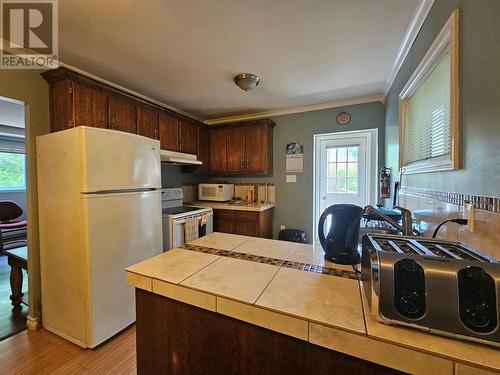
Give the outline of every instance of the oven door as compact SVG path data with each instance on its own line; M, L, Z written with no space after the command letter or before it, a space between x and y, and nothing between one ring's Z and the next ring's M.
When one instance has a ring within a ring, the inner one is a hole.
M194 216L187 216L183 218L170 219L170 226L169 230L170 234L169 239L169 249L177 248L184 244L184 229L185 219ZM207 223L203 225L200 225L199 232L199 238L209 234L213 232L213 214L214 213L210 212L205 213L210 217ZM196 216L202 216L200 215L193 215Z

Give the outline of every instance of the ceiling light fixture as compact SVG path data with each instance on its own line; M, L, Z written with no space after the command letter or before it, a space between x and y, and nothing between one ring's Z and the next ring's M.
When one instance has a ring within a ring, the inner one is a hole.
M260 80L260 79L257 75L250 73L242 73L234 77L234 81L236 85L245 91L249 91L253 89L259 84Z

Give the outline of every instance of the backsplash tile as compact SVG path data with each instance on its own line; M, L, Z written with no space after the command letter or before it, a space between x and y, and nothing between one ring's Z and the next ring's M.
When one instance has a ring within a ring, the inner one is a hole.
M471 202L476 206L475 225L474 232L470 232L467 227L453 223L448 223L442 226L438 234L438 238L466 243L483 251L500 260L500 198L494 198L455 193L403 187L399 194L399 201L401 206L411 210L418 230L422 232L425 237L431 237L436 227L442 222L449 219L463 217L463 204Z
M467 243L479 249L483 250L497 259L500 259L500 214L478 209L475 215L474 232L470 232L465 226L460 226L459 231L459 235L460 241Z

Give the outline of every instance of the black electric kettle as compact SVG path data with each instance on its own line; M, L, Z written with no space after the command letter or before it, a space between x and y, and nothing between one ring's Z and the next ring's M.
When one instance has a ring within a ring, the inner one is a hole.
M337 204L329 207L323 212L320 218L318 226L318 233L320 242L322 247L325 252L325 259L335 263L344 264L356 264L360 262L360 255L358 251L358 247L360 224L363 209L358 206L350 204ZM324 233L324 224L329 215L331 218L331 224L327 234Z

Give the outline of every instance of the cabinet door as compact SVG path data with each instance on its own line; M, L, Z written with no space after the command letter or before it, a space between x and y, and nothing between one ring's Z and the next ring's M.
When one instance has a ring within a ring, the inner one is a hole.
M235 219L237 227L236 233L242 235L257 237L259 236L259 212L235 211Z
M178 118L167 113L162 112L159 116L159 129L160 135L161 149L166 150L175 151L179 151L179 120Z
M226 169L226 128L210 129L209 131L210 149L210 171L217 173L225 173Z
M65 79L50 83L50 131L54 132L71 128L75 126L72 105L72 86L71 81Z
M137 134L145 136L154 139L158 139L158 113L153 109L143 106L137 106Z
M230 210L214 210L214 230L217 232L227 233L234 234L235 232L235 222L234 211Z
M197 153L198 143L198 127L194 124L186 120L180 120L180 151L184 153L195 154Z
M231 127L226 128L226 172L231 173L245 173L245 128L239 127L233 127L229 126Z
M209 135L208 130L206 126L200 126L198 129L198 148L197 152L198 160L202 161L202 165L195 168L195 173L208 173L209 171L210 150Z
M124 97L118 96L109 96L109 124L110 129L118 130L133 133L137 133L136 118L136 106L134 102Z
M245 173L269 173L267 166L267 151L268 151L267 127L264 125L257 124L259 125L252 125L245 128L246 133L245 136Z
M108 128L108 99L107 94L103 91L98 89L74 82L73 83L73 106L74 122L75 126L87 126L103 128Z

